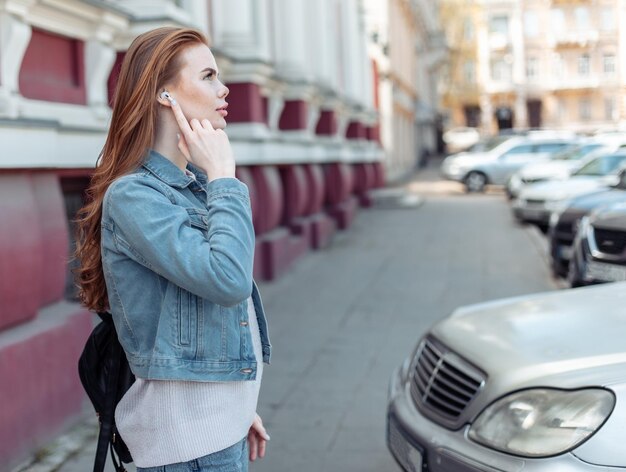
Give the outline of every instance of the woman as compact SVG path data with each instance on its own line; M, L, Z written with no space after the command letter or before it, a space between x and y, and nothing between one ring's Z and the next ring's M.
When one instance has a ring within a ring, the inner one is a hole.
M235 160L225 131L228 88L218 80L218 67L203 35L192 29L163 27L136 37L126 54L118 80L110 129L89 189L90 202L80 211L77 255L81 262L78 274L81 298L88 309L111 310L118 335L137 380L116 407L116 424L140 471L247 470L249 460L264 456L268 436L256 411L263 362L269 363L270 351L266 320L257 287L252 280L254 235L247 187L235 178Z

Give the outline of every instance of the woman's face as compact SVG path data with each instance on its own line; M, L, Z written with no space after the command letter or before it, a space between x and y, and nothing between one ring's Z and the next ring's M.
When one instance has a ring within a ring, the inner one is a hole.
M176 84L166 88L179 103L188 121L194 118L199 120L208 119L216 130L226 128L227 105L226 98L230 90L218 79L218 71L215 59L209 48L204 43L188 47L181 52L181 69L178 75Z

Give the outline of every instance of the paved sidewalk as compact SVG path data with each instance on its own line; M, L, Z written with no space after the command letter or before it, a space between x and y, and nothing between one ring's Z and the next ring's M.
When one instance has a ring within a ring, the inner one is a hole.
M352 228L337 235L329 249L311 253L296 263L289 273L275 283L259 284L269 318L274 361L264 372L259 409L271 436L267 458L251 465L252 472L315 471L398 471L385 446L385 421L388 379L427 328L459 305L555 288L540 248L529 229L517 226L512 219L505 198L497 192L486 195L464 195L455 183L437 182L436 162L407 186L412 194L420 196L422 205L387 205L359 212ZM94 445L92 439L58 470L62 472L90 471Z

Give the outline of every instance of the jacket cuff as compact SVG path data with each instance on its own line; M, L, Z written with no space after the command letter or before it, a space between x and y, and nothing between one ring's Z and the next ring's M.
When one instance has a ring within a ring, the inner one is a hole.
M210 181L207 185L207 200L210 201L219 198L231 195L243 198L249 201L249 191L247 186L236 178L232 177L223 177Z

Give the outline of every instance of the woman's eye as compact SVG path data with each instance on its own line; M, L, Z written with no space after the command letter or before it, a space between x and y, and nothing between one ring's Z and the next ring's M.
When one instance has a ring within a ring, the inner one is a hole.
M205 79L212 80L214 79L215 75L213 72L209 72L205 77Z

